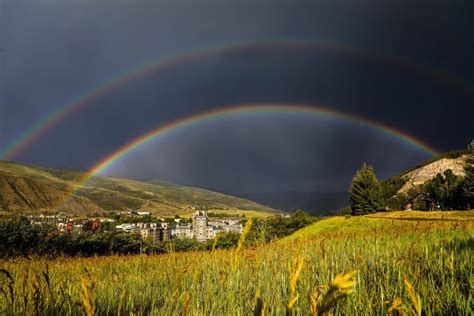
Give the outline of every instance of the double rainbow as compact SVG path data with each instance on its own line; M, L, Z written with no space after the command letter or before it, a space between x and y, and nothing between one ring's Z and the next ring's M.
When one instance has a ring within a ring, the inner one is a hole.
M108 81L103 82L49 113L16 137L0 151L0 158L11 160L27 147L40 137L47 131L73 113L92 104L94 100L101 96L112 92L129 82L160 70L209 56L220 54L259 49L285 47L298 49L317 50L323 50L341 54L353 55L371 60L378 63L393 64L399 67L426 77L444 84L456 85L471 95L473 91L471 83L455 78L438 71L416 64L408 63L400 59L375 53L361 49L337 44L311 41L307 40L293 40L279 39L277 40L265 40L226 44L191 50L187 52L175 54L122 72ZM211 113L223 112L220 109Z

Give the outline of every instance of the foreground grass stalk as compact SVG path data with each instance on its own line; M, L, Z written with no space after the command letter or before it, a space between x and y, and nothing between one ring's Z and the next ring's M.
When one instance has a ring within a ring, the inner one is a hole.
M411 301L406 305L400 297L395 297L392 301L390 306L387 313L394 315L403 315L422 316L422 305L420 296L415 292L413 285L409 282L407 278L404 278L405 289Z
M254 310L254 316L265 316L266 314L267 309L267 305L264 303L260 295L260 291L257 290L256 295L255 294L256 300Z
M469 221L396 221L361 217L353 218L336 217L322 221L302 232L307 237L296 236L255 248L247 248L243 246L250 235L246 235L235 249L210 252L175 252L163 255L121 256L97 257L93 258L23 259L0 260L0 315L249 315L281 315L287 313L294 315L421 315L472 315L473 245L474 224ZM353 271L345 274L337 274L342 271Z
M90 285L89 281L85 278L83 277L81 282L82 290L81 296L83 305L87 316L93 316L94 314L94 305L91 296L91 292Z
M299 296L296 292L297 283L304 264L304 258L300 257L298 258L293 258L292 262L289 266L290 279L290 283L289 287L290 293L289 299L287 307L287 314L291 314L294 306L295 305L297 301Z
M422 305L420 296L416 293L412 285L408 280L409 279L405 278L404 281L406 287L406 291L407 291L411 300L411 310L414 316L421 316L422 310Z
M316 308L316 315L326 315L332 311L338 301L340 301L351 293L352 293L356 284L355 277L357 270L355 270L345 274L338 274L330 285L327 291L322 297Z
M236 253L238 253L241 251L247 237L253 224L253 220L251 217L247 222L239 239L236 250Z

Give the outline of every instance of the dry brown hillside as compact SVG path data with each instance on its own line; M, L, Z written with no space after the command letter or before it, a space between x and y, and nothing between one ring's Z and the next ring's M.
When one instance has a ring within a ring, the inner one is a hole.
M81 197L76 197L68 198L66 191L60 189L50 184L46 181L39 180L26 177L17 177L4 173L0 173L0 210L14 211L41 212L57 209L62 212L69 209L80 210L84 212L97 212L102 210L99 206L87 198Z
M68 195L72 188L78 188L74 181L81 177L82 172L73 170L51 169L24 165L0 160L0 211L15 212L34 212L61 211L69 213L82 214L105 211L144 210L157 214L167 215L184 213L193 207L202 207L215 209L238 210L250 210L266 212L274 212L275 210L252 201L198 188L188 187L161 181L146 182L120 178L106 177L97 177L86 186L81 188L73 198Z
M462 155L457 158L443 158L428 164L424 166L414 170L406 174L405 176L408 180L405 184L399 191L399 193L404 193L413 187L425 184L428 181L434 178L438 173L442 173L450 168L456 176L464 176L464 168L468 155Z

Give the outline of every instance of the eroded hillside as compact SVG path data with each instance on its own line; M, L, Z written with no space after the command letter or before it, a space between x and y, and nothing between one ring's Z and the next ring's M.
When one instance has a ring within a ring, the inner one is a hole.
M438 173L442 173L450 168L456 176L464 176L464 168L468 155L462 155L457 158L443 158L428 164L412 171L403 176L408 180L399 191L399 193L404 193L413 188L424 184L428 181L434 178Z

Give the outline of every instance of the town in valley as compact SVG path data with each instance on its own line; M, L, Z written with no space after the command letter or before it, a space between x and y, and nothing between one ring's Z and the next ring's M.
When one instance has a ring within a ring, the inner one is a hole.
M238 234L242 234L244 221L246 220L238 216L224 216L217 213L217 217L209 217L208 212L204 210L196 210L191 219L187 218L182 218L178 216L171 218L160 217L154 222L150 212L136 211L117 212L113 213L119 220L108 217L74 218L65 214L49 215L29 215L28 218L33 225L51 225L56 227L59 232L86 231L95 232L99 230L116 230L138 235L145 239L150 239L154 241L166 242L172 239L195 239L201 243L214 238L220 233L226 233L233 232ZM121 218L124 222L119 223ZM209 213L213 216L216 213Z

